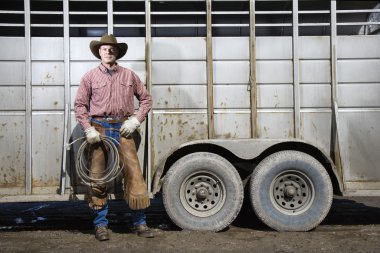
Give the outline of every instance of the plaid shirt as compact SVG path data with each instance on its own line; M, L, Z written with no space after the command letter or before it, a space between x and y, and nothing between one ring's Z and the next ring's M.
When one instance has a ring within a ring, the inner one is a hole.
M112 70L112 75L107 68L100 64L98 67L91 70L82 77L75 101L74 106L76 118L84 130L91 126L89 122L89 117L101 117L105 116L110 117L117 117L122 118L127 116L131 116L134 112L134 94L139 101L139 107L135 117L141 122L143 122L152 106L152 98L139 78L136 73L129 69L116 65Z

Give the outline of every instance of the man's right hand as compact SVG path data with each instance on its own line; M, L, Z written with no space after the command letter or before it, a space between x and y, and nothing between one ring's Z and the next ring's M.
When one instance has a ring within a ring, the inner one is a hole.
M85 132L87 140L90 144L93 144L101 141L100 137L100 133L93 127L88 127L90 128L85 129Z

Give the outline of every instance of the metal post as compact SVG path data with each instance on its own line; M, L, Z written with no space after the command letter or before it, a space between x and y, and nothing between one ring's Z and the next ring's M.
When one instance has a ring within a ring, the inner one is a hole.
M108 31L107 29L108 34L113 34L113 26L114 28L113 19L113 0L107 0L107 14L108 26L107 24L108 29Z
M63 11L64 43L64 79L65 101L64 122L63 153L62 160L61 183L61 195L64 195L67 181L69 183L69 176L67 173L66 164L67 166L67 149L66 145L69 141L69 137L71 132L71 98L70 75L70 42L69 19L69 0L63 0Z
M337 17L336 0L331 0L331 37L330 41L331 55L331 96L332 118L331 141L330 153L334 160L335 165L340 175L338 175L338 180L340 181L340 185L343 185L343 191L346 187L344 178L343 167L344 167L340 148L339 127L338 107L337 98L337 83L338 85L337 76Z
M331 2L331 41L330 39L331 45L331 79L332 77L331 84L331 90L332 102L333 104L335 100L336 102L337 94L337 57L336 53L337 37L337 27L336 6L336 1L334 0L332 1Z
M208 109L207 107L208 117L208 135L209 139L215 138L214 137L214 112L213 89L213 64L212 41L212 0L206 0L207 18L207 36L206 40L207 46L207 85L207 97L207 103Z
M299 40L298 17L298 0L293 0L293 81L293 85L294 119L294 137L296 138L300 138L300 94L299 73L299 55L298 50L299 44Z
M30 4L29 0L24 0L25 38L25 101L26 105L25 118L25 135L26 157L25 190L25 194L28 195L32 194L32 154L31 156L32 148L32 107L31 96L32 92L31 77L31 31L30 8Z
M152 68L151 35L151 4L150 0L145 0L145 18L146 16L145 25L145 50L146 72L146 83L147 89L151 94L152 90ZM148 137L148 144L147 142L148 150L148 164L146 173L148 190L149 194L151 192L152 174L152 170L154 167L152 158L153 156L153 146L154 142L152 133L153 131L153 113L152 111L148 113L148 118L146 126L146 133Z
M256 46L255 23L255 0L250 0L249 5L250 3L250 46L249 50L250 54L250 68L249 87L250 91L251 119L251 138L258 138L257 115L257 93L256 70Z

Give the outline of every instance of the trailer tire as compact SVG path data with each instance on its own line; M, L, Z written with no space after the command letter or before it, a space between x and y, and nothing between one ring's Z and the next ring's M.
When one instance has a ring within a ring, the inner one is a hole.
M222 157L212 153L202 152L198 152L184 156L172 165L166 175L163 187L163 202L167 213L171 219L176 225L185 230L208 231L219 231L230 225L237 216L242 206L244 194L242 182L238 173L232 164Z
M259 219L264 223L273 229L279 231L308 231L319 225L328 213L331 207L333 195L332 184L328 174L323 165L310 155L296 151L280 151L269 156L259 163L252 175L250 185L250 198L253 209Z

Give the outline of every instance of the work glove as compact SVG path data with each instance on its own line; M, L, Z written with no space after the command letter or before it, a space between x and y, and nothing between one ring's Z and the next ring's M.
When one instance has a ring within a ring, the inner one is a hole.
M90 127L86 129L85 130L86 138L88 142L88 143L93 144L101 141L100 137L100 133L92 126L93 127Z
M136 129L136 128L140 126L140 122L134 117L132 117L124 121L120 129L120 134L125 137L127 137L131 135Z

